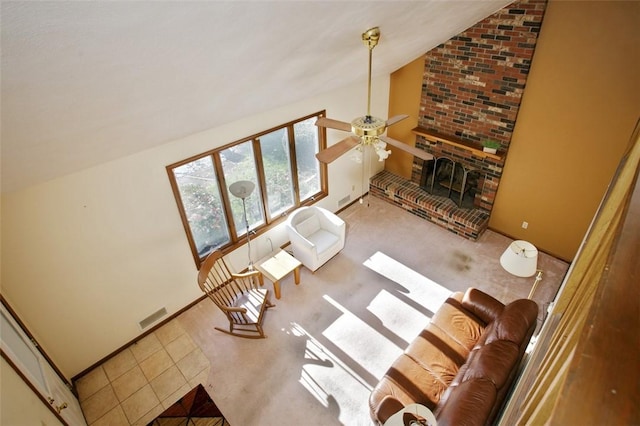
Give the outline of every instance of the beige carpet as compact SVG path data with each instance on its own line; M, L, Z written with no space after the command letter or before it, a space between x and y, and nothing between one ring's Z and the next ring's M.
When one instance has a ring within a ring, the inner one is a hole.
M311 425L371 425L367 402L370 391L392 362L425 325L433 313L452 291L462 291L471 286L484 290L504 302L527 296L535 279L513 277L499 266L499 257L511 240L488 230L476 243L466 240L380 200L371 197L369 207L355 203L341 214L347 223L347 242L344 250L313 274L303 268L300 285L295 287L292 276L282 280L282 298L267 312L264 326L268 337L262 340L239 339L214 330L213 325L227 325L226 320L208 299L183 314L179 319L209 359L212 365L207 390L232 426ZM541 253L537 267L545 272L534 299L543 307L553 299L568 267L566 263ZM212 324L210 328L188 327L195 322Z

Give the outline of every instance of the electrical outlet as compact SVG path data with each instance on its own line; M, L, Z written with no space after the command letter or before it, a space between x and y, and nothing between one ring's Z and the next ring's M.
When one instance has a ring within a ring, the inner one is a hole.
M352 185L352 191L355 191L355 185Z
M528 227L528 222L524 221L522 223L522 227L523 229L527 229Z

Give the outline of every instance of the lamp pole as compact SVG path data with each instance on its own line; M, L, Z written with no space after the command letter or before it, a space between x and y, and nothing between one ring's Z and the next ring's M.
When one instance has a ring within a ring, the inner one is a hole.
M249 261L248 266L248 270L252 272L254 268L251 256L250 232L248 220L246 210L246 197L244 197L243 199L242 197L244 219L246 227L247 244L248 248L248 259Z
M248 270L251 271L254 269L252 260L251 256L250 233L246 207L246 198L251 195L255 187L254 183L250 181L237 181L229 186L229 191L235 196L242 199L243 213L243 218L245 222L246 230L249 263L248 264Z

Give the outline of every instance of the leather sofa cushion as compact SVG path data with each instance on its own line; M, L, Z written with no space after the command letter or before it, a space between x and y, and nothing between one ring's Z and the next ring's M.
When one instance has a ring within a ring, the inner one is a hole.
M495 323L491 333L489 333L485 341L485 345L495 340L505 340L519 344L525 341L528 343L527 335L531 333L531 328L537 319L538 309L537 305L529 299L520 299L506 305L502 313L499 318Z
M519 359L519 353L518 346L512 342L501 340L497 340L483 346L476 350L472 351L467 363L468 368L465 369L461 382L475 379L484 378L491 381L497 389L500 389L507 381L513 368L515 367Z
M446 402L438 406L436 414L437 422L438 426L484 426L486 420L490 415L492 409L496 402L496 389L491 381L484 379L474 379L463 382L459 385L450 387L447 393Z
M422 331L410 344L404 352L431 374L447 385L451 382L458 372L460 366L466 362L466 348L454 349L455 341L449 336L445 334L438 327L428 327Z
M447 336L446 343L450 343L453 348L465 358L468 356L469 352L480 338L486 325L484 322L463 307L460 301L462 297L462 293L454 293L454 296L447 299L434 315L428 327L430 330L434 327L439 329L438 336Z
M390 395L400 401L404 406L418 401L429 408L433 408L447 388L448 384L443 383L440 378L430 372L412 358L406 354L403 354L397 358L377 385L373 391L373 398L370 398L370 402L375 401L375 405L387 395Z

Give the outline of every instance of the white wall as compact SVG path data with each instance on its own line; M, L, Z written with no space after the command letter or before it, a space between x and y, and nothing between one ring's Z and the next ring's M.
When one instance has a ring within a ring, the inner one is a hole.
M329 117L348 121L366 112L366 83L362 82L335 92L202 132L146 151L19 191L2 195L2 294L67 378L71 378L142 333L137 322L164 306L171 315L202 295L196 284L196 270L171 190L165 167L175 162L325 108ZM319 204L333 211L338 210L338 201L348 195L353 199L360 195L361 168L344 156L329 166L329 196ZM389 80L388 76L374 80L371 113L385 119L388 106ZM281 226L256 240L254 258L268 251L267 236L276 246L286 242L284 230ZM230 262L239 270L246 262L246 246L229 255ZM331 130L328 135L330 145L348 135ZM372 173L381 168L381 162L373 165Z

